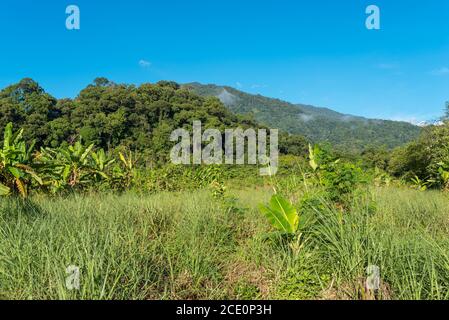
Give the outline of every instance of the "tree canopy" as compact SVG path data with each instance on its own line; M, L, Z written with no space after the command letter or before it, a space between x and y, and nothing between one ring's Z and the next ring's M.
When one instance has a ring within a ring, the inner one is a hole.
M75 99L57 99L48 94L33 79L25 79L0 91L0 127L4 128L10 121L17 127L23 128L28 141L35 140L37 147L47 146L51 147L72 144L81 137L87 143L93 143L100 148L111 149L122 147L147 152L153 155L153 161L165 161L172 145L169 138L171 132L178 128L191 128L193 120L201 121L204 129L215 128L223 132L229 128L254 128L261 127L251 117L235 115L215 97L202 97L182 87L175 82L163 81L153 84L143 84L139 86L114 83L105 78L96 78L92 84L83 89ZM285 133L281 135L281 152L299 154L306 151L307 142L303 137L290 135Z

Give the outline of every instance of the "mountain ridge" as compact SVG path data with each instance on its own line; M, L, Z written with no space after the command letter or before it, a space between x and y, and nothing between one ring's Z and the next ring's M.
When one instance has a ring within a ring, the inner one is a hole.
M252 114L257 121L271 127L280 129L289 133L302 135L314 142L321 143L330 143L335 146L356 152L362 151L369 147L374 146L378 147L383 146L390 149L400 146L416 138L421 131L420 127L407 122L378 119L372 119L338 112L329 108L319 107L300 103L294 104L279 99L266 97L259 94L250 94L229 86L221 86L213 84L206 85L196 82L186 84L182 86L202 96L215 96L232 111L238 114Z

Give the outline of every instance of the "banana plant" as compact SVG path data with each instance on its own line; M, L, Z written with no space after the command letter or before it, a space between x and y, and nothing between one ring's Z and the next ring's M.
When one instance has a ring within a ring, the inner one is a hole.
M96 152L92 152L91 156L92 158L92 171L95 181L99 182L103 180L109 180L110 178L108 174L107 173L112 164L115 162L115 159L108 158L108 157L105 152L104 149L100 149Z
M132 151L131 153L130 151L129 154L125 156L121 151L119 154L119 157L121 161L124 165L125 167L128 171L132 171L134 166L133 157Z
M0 150L0 196L5 196L15 192L19 193L25 199L28 195L28 189L30 184L34 181L41 185L43 184L42 180L37 174L32 167L32 155L34 148L34 143L28 148L23 138L23 129L13 134L13 127L12 123L8 123L5 129L4 134L3 146Z
M113 177L115 187L119 189L130 188L135 182L136 172L134 168L135 161L133 157L133 153L131 151L127 154L119 152L120 163L114 166L112 175Z
M441 162L439 163L438 164L438 175L439 181L445 191L448 191L449 189L449 164L446 162Z
M433 181L430 180L428 181L421 180L419 177L415 175L411 180L412 183L414 188L417 190L421 191L425 191L432 185Z
M287 200L281 196L275 193L272 197L270 202L268 206L262 205L259 206L260 211L266 216L272 226L276 229L284 233L289 234L296 234L298 230L299 226L299 215L293 205Z
M82 185L85 186L93 185L93 173L101 172L93 164L94 160L92 158L94 144L85 147L80 140L73 145L56 149L47 148L43 149L38 157L42 167L42 171L45 172L47 180L46 184L51 186L53 192L66 187L74 188ZM102 156L97 154L98 165L103 168L108 164L103 161Z

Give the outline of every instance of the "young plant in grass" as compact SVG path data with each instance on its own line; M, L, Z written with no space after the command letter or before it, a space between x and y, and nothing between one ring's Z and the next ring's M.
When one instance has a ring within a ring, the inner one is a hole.
M264 205L259 206L261 212L265 215L272 226L276 229L282 233L292 235L296 234L298 230L299 224L299 216L296 209L294 207L290 202L281 196L275 193L272 197L270 202L268 206Z
M339 159L335 159L332 155L317 146L309 146L309 164L319 182L320 186L324 188L328 198L339 206L344 206L345 203L359 184L364 183L362 169L355 164L343 162Z
M297 257L303 246L302 234L305 224L304 222L309 219L303 220L298 213L298 212L291 202L278 194L272 196L269 205L260 205L259 207L260 211L264 214L276 232L267 237L277 241L281 239L281 243L287 241L286 243L290 249L294 257Z

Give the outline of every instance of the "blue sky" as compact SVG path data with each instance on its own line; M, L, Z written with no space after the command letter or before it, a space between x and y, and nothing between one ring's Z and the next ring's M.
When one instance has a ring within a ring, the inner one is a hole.
M124 1L86 0L56 1L2 0L0 4L0 87L4 87L25 77L32 77L50 93L58 97L73 97L96 77L105 76L116 82L133 83L153 82L164 79L182 83L194 81L230 85L245 91L283 99L291 102L304 103L331 108L341 112L370 117L414 121L427 120L441 116L445 101L449 100L449 0L412 1L398 0L302 0L218 0ZM81 31L70 31L65 28L65 8L71 4L79 5L81 13ZM381 8L381 31L367 30L365 26L365 8L372 3Z

